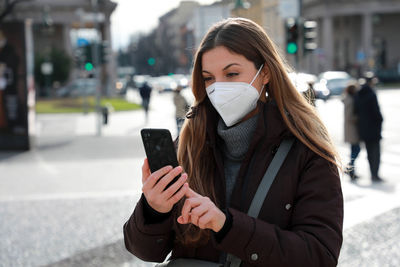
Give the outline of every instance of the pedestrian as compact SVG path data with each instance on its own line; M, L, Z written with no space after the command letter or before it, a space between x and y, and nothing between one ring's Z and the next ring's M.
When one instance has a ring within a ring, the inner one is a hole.
M350 84L345 88L344 92L345 92L343 96L342 101L344 105L344 141L350 144L351 153L350 156L350 161L346 167L345 171L350 177L352 181L356 181L355 180L360 177L355 173L355 161L358 156L360 152L360 140L358 132L357 121L357 117L355 113L354 106L354 98L356 94L358 89L356 84Z
M378 174L379 170L381 153L380 148L381 132L383 119L378 102L377 96L373 88L377 81L372 72L365 73L365 82L358 93L356 94L354 103L355 105L355 112L358 118L358 129L360 138L365 144L367 152L367 156L370 168L372 182L382 182L383 180Z
M181 129L185 119L186 114L188 110L189 106L186 100L182 94L181 95L182 86L178 85L176 89L174 91L173 101L175 106L175 115L177 127L177 135L179 135Z
M142 99L142 106L145 112L145 118L146 124L148 121L148 116L149 106L151 94L152 89L149 85L147 81L146 80L140 88L139 87L139 92Z
M150 174L148 162L144 161L142 168L143 193L132 215L124 226L124 237L126 248L132 253L145 261L162 262L172 250L172 253L167 266L195 266L195 260L208 261L205 266L237 266L241 262L243 266L336 266L342 241L343 200L338 171L337 154L325 128L313 107L307 103L291 82L282 60L273 43L262 28L250 20L239 18L230 18L212 26L202 41L195 56L192 77L192 89L195 99L193 106L188 113L179 138L177 153L180 166L174 168L167 166ZM290 139L294 142L267 195L254 200L261 206L258 215L250 215L249 207L255 207L251 203L267 169L276 164L275 160ZM164 187L178 174L182 175L177 182L164 191Z

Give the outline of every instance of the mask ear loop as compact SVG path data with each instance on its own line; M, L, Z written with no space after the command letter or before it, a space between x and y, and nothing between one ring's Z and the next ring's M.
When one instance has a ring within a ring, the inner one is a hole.
M255 76L251 82L250 85L252 85L252 84L256 79L261 71L264 65L265 64L262 64L259 69Z
M265 64L262 64L259 69L252 81L251 80L250 86L252 86L252 84L256 79L261 71L264 65ZM262 88L259 93L258 95L258 99L260 98L263 91L263 88ZM264 88L264 85L263 86Z

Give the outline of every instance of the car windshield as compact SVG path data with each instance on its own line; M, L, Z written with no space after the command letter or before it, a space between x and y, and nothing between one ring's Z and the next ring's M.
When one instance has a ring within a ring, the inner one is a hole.
M328 88L341 87L346 87L348 82L349 82L349 79L332 79L327 81L327 86Z

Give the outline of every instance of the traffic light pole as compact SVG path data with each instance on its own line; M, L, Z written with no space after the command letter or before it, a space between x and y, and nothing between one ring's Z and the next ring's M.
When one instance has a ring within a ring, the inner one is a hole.
M296 73L300 72L299 71L300 64L299 59L301 59L303 63L303 58L304 54L303 47L300 43L302 44L303 40L303 26L302 28L303 22L303 0L298 0L299 2L299 16L297 19L297 23L299 26L299 34L300 40L298 54L297 52L296 59Z
M98 47L97 42L92 46L92 56L94 68L94 74L96 93L96 102L95 106L96 118L96 134L97 136L101 136L102 117L100 101L101 99L101 90L99 80L99 73L100 64ZM96 31L97 34L100 34L100 32L98 20L98 1L96 0L92 0L92 6L94 14L94 27Z
M300 53L299 49L295 55L295 69L296 75L299 71L299 51Z
M297 23L299 26L298 32L299 34L298 47L298 51L296 55L296 73L298 73L300 68L300 60L301 58L301 63L303 63L304 56L303 45L302 47L303 37L303 29L302 24L303 26L303 20L301 16L297 18ZM300 11L301 9L301 0L300 1Z

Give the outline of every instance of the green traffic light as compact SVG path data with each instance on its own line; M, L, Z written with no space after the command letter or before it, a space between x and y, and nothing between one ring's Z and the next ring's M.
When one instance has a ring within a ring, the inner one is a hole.
M287 46L287 52L290 54L295 54L297 52L298 48L297 44L292 42L290 43L288 43Z
M93 64L89 62L88 61L85 65L85 70L88 71L89 71L93 70Z
M148 63L151 67L152 66L155 64L155 58L152 57L148 59Z

